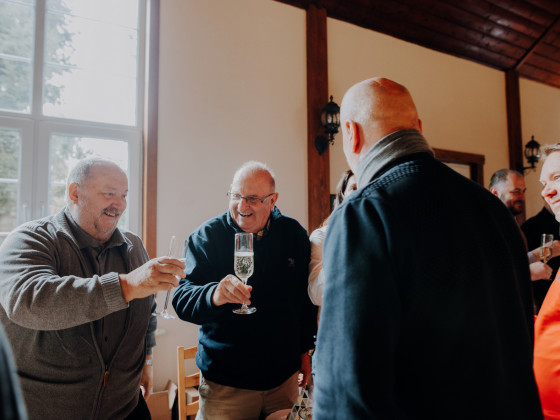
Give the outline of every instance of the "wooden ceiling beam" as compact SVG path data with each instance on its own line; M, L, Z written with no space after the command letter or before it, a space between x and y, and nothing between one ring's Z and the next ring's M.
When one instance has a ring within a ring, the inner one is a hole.
M560 20L560 14L555 19L541 36L536 41L531 48L529 48L520 60L516 64L513 69L518 71L523 65L531 56L540 45L544 42L547 37L554 29Z

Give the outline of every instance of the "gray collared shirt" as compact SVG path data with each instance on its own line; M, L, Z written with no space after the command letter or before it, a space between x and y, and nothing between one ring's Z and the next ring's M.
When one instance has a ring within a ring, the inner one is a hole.
M65 214L69 225L84 258L90 266L91 272L101 275L112 272L121 273L126 273L126 265L122 251L122 246L125 242L121 232L117 229L105 244L94 238L79 227L70 214L67 208ZM98 345L102 353L104 361L108 362L111 358L122 337L126 320L127 309L123 309L112 313L94 322L95 337Z

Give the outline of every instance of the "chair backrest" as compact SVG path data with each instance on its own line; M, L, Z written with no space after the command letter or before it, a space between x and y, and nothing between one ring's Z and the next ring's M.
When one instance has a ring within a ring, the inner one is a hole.
M185 420L189 416L195 416L199 409L198 392L194 387L198 387L200 383L200 372L190 375L185 375L185 359L194 359L197 351L197 347L185 348L180 345L177 349L178 383L178 411L180 420ZM188 393L190 397L186 397Z

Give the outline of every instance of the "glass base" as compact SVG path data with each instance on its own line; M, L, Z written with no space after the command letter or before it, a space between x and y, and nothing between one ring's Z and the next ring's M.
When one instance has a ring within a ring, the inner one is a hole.
M152 316L159 317L166 319L175 319L176 317L166 311L161 311L163 312L156 312L152 313Z
M237 314L251 314L255 312L256 312L257 309L254 307L249 307L245 305L242 305L242 307L237 309L234 309L233 312Z

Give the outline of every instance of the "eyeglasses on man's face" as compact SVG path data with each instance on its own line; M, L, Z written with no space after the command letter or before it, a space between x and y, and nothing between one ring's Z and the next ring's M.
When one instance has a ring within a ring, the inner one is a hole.
M232 201L237 202L243 200L249 205L254 206L259 204L263 204L267 199L271 197L274 193L272 193L261 199L261 198L253 196L245 197L240 194L229 191L229 192L226 193L227 195Z

